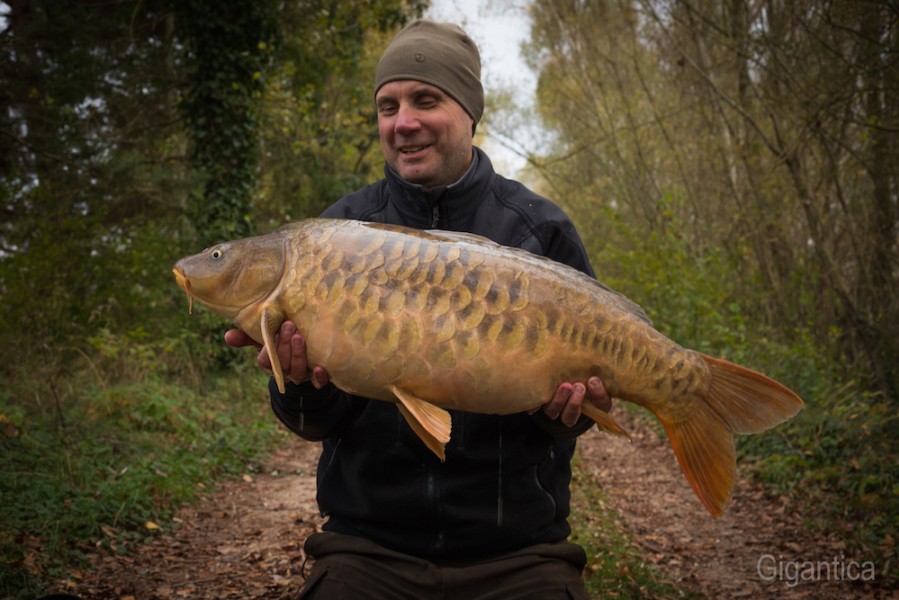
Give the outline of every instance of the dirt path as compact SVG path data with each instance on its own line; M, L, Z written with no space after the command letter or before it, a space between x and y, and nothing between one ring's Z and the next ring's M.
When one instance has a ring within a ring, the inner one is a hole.
M616 416L634 436L632 442L592 432L581 439L582 464L603 488L609 504L621 515L623 524L648 561L655 565L664 578L688 593L711 598L899 598L899 593L885 589L880 571L874 585L844 581L802 581L791 587L786 579L795 577L796 561L829 561L846 553L839 541L809 535L786 499L768 499L761 490L740 479L726 514L717 521L708 516L688 487L666 442L618 411ZM261 474L226 483L195 506L181 510L166 532L127 556L105 553L94 556L92 570L75 574L67 583L68 590L86 599L163 600L182 598L248 599L261 598L280 600L294 597L302 581L301 572L305 556L301 544L321 523L314 500L317 446L294 439L268 459Z

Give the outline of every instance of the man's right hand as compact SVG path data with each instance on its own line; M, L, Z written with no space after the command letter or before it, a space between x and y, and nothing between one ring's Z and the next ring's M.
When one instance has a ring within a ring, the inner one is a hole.
M284 321L275 337L275 350L277 354L286 380L296 384L310 379L315 387L320 388L328 384L330 379L326 371L321 367L317 366L310 369L307 361L305 340L292 321ZM257 365L265 372L271 376L273 374L271 362L267 350L240 329L231 329L226 332L224 338L226 343L234 347L254 346L260 349L257 359Z

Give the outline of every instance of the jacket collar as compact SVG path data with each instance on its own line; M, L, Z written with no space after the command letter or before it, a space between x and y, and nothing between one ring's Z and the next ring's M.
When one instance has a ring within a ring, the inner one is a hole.
M490 187L494 172L491 162L485 153L479 148L473 146L473 160L468 170L458 181L445 187L433 188L426 188L403 179L386 164L384 170L390 194L390 200L401 215L406 225L419 228L437 228L453 230L465 230L473 218L478 206L485 196Z

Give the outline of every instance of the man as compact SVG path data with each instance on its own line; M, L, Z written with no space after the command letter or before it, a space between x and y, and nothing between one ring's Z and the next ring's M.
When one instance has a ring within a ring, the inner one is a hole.
M324 443L318 470L318 503L327 520L323 532L309 537L305 550L317 560L300 598L541 598L587 598L581 575L586 558L582 549L568 541L570 464L576 437L592 425L580 412L584 398L607 410L610 401L599 379L562 383L540 412L502 416L452 412L452 439L446 449L446 462L440 462L413 433L393 404L352 396L331 385L323 368L306 363L305 339L289 321L280 330L276 347L289 384L283 396L270 384L273 410L282 422L301 437ZM560 261L593 276L586 253L571 222L558 207L519 184L496 175L485 153L472 145L472 138L484 106L479 53L473 41L457 26L420 20L403 29L390 44L377 66L375 92L381 147L387 163L384 178L336 202L322 216L471 232ZM236 347L251 343L244 333L231 329L225 340ZM257 361L269 373L271 365L263 351Z

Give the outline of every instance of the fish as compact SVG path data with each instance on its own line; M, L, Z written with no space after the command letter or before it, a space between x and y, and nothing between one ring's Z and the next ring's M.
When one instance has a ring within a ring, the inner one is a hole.
M715 517L721 516L732 492L736 470L734 435L758 433L779 425L799 412L804 403L794 391L754 370L680 346L655 329L641 306L595 279L567 265L469 233L418 229L362 221L316 218L287 224L271 233L224 242L176 262L173 276L188 298L190 311L195 301L227 319L267 349L278 390L285 392L284 375L273 342L282 322L291 319L306 339L308 364L324 367L335 386L349 393L396 404L409 426L442 461L451 435L450 410L502 415L534 410L548 402L561 382L583 381L598 374L611 397L647 408L663 425L683 473L703 506ZM582 412L609 433L628 434L607 412L585 401Z

